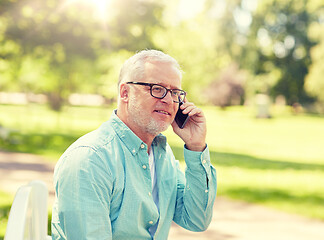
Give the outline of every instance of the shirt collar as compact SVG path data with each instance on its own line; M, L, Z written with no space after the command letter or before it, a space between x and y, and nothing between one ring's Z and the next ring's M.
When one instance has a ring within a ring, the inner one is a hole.
M117 115L117 110L114 110L111 116L110 121L114 130L118 136L128 149L135 156L142 147L143 144L146 150L147 149L147 145L130 129L128 127L125 123L121 121ZM166 149L166 137L162 134L158 134L154 139L152 143L152 145L158 146L158 145L165 149Z

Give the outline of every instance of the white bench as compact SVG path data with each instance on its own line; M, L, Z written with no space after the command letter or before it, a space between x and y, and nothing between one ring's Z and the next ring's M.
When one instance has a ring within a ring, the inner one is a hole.
M49 240L52 238L47 235L48 217L48 210L47 206L48 194L48 190L46 185L44 182L35 180L26 185L22 186L18 189L11 207L9 215L8 222L5 235L4 240Z

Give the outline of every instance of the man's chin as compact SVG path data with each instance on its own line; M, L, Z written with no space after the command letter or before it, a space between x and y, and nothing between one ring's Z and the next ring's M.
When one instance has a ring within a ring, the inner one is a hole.
M162 129L161 127L162 130L159 132L164 132L165 131L169 128L170 124L166 126L165 125Z
M154 133L154 135L157 135L167 130L171 124L169 123L161 122L163 123L155 121L153 122L152 122L146 127L151 130L149 131L152 133Z
M167 130L171 124L171 123L163 121L160 121L159 124L159 126L161 130L161 132L163 132Z

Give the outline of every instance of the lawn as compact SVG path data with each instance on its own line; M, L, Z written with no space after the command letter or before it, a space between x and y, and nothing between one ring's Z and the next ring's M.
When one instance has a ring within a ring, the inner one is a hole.
M13 200L13 196L10 194L0 191L0 239L3 239L5 232L8 218L9 214L10 207Z
M289 108L272 108L272 119L257 119L253 108L239 107L232 107L224 111L214 107L203 107L208 123L208 131L207 140L211 153L211 159L217 170L218 178L218 195L260 204L288 212L298 214L312 218L324 220L324 150L323 146L324 134L324 117L304 114L294 115ZM60 113L51 112L44 106L33 105L27 106L18 106L0 105L0 125L10 130L10 135L0 134L0 149L33 153L42 155L55 162L63 151L77 138L83 134L96 128L111 115L112 108L99 108L67 107ZM183 143L170 129L165 132L177 158L183 161ZM8 205L4 205L1 210L6 211Z

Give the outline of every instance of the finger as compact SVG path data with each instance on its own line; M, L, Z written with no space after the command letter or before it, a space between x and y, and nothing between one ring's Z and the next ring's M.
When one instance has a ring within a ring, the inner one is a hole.
M191 105L185 106L183 110L183 111L184 114L188 114L192 112L196 112L196 109L199 109L194 105L193 104Z
M187 103L183 103L180 108L183 110L190 106L196 106L194 104L190 102L185 102Z
M201 115L202 117L203 113L202 110L199 108L195 107L195 108L191 110L188 114L190 115L188 116L200 116Z

